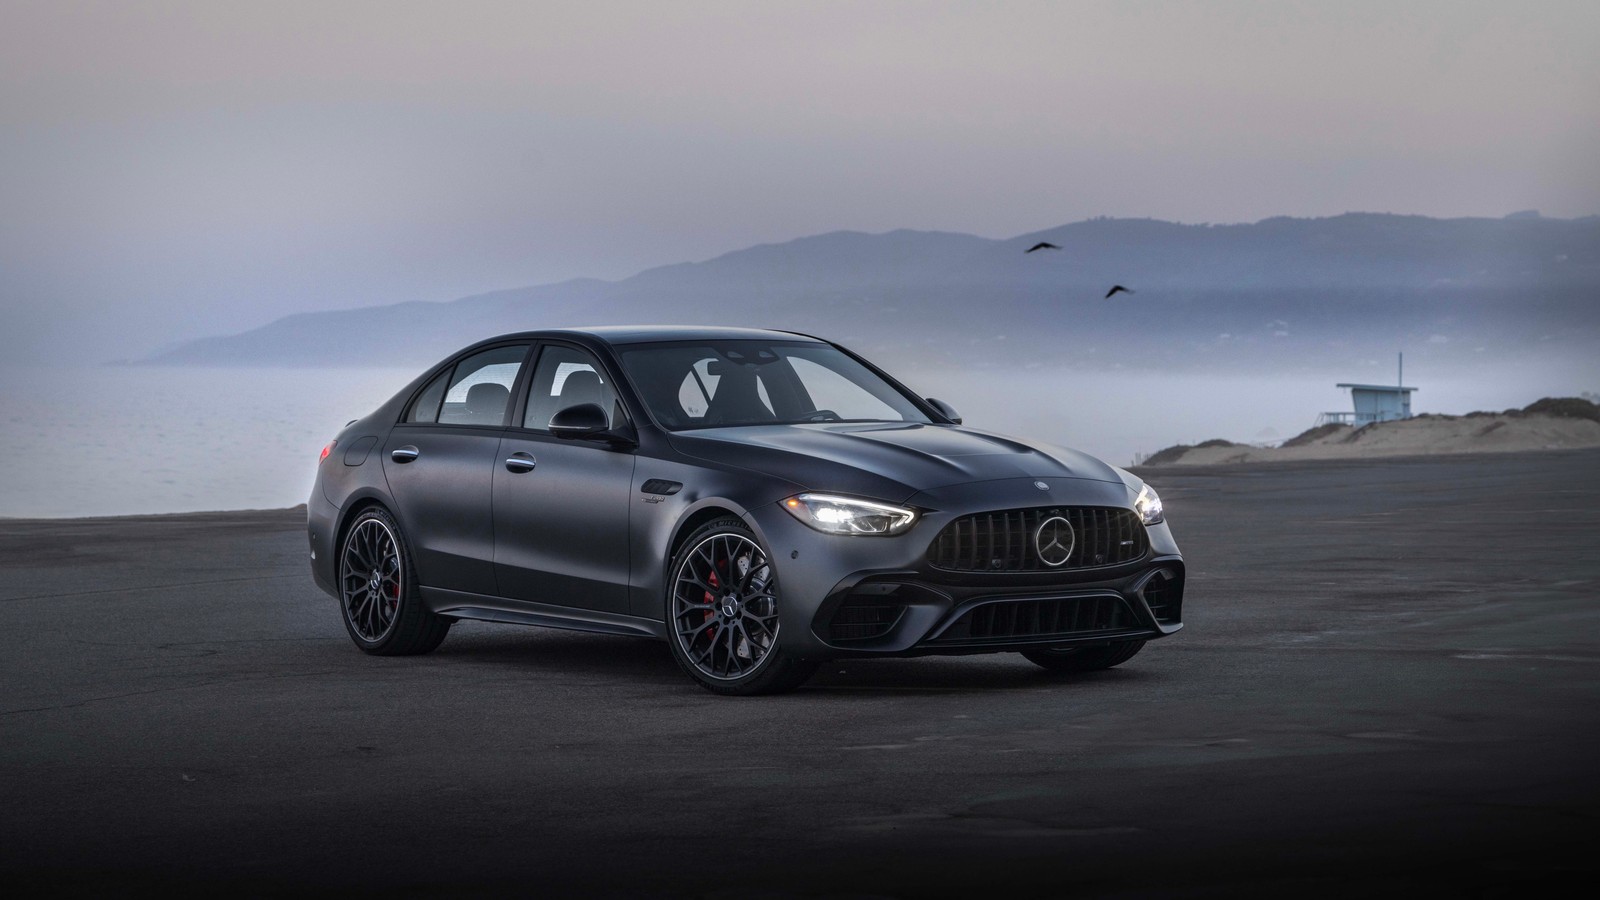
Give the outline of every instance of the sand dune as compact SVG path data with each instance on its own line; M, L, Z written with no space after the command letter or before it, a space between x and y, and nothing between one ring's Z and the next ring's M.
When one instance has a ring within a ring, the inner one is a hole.
M1462 416L1420 415L1406 420L1378 423L1358 428L1347 425L1322 425L1274 447L1241 444L1219 439L1198 444L1169 447L1151 456L1142 465L1208 465L1253 462L1528 451L1600 447L1600 407L1586 400L1573 398L1545 399L1522 409L1495 413L1473 413Z

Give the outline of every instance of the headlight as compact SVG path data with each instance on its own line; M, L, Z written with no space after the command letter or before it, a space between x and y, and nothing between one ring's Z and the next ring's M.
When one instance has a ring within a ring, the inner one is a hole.
M1155 490L1146 484L1142 486L1134 503L1134 508L1145 525L1157 524L1163 522L1163 509L1162 502Z
M918 517L914 510L891 505L839 496L807 492L785 499L781 505L799 520L817 530L835 534L858 535L894 535L907 531Z

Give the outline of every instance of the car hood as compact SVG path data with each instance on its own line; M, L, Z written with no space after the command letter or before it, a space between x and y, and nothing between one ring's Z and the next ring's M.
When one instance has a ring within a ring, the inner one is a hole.
M1018 478L1072 478L1124 483L1117 470L1095 458L1075 450L1032 443L964 427L902 423L821 423L700 429L672 434L671 440L681 453L714 462L759 471L814 490L856 494L900 502L919 492L954 484Z

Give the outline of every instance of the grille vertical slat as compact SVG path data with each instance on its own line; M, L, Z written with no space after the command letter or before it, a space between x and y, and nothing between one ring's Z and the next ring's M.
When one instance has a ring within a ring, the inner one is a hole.
M979 513L958 518L949 523L930 544L928 556L932 566L949 571L982 572L1044 572L1116 565L1140 559L1148 552L1148 535L1132 510L1104 507L1039 507ZM1073 551L1061 566L1047 566L1038 555L1035 538L1039 527L1051 517L1062 517L1074 531Z

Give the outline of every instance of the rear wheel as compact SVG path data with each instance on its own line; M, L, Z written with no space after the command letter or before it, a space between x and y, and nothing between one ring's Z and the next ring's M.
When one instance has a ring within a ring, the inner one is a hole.
M1067 673L1079 673L1107 669L1125 662L1139 652L1146 642L1138 640L1093 647L1037 650L1022 651L1022 655L1030 661L1048 670Z
M782 647L778 613L781 600L776 571L750 529L740 518L729 516L707 523L690 536L672 562L666 593L668 640L674 657L685 673L712 692L731 695L771 694L792 690L812 675L819 664L793 658Z
M375 506L360 513L348 529L341 546L339 576L343 620L354 643L365 652L376 655L412 655L430 652L442 642L453 621L428 611L422 602L410 556L399 525L386 510Z

